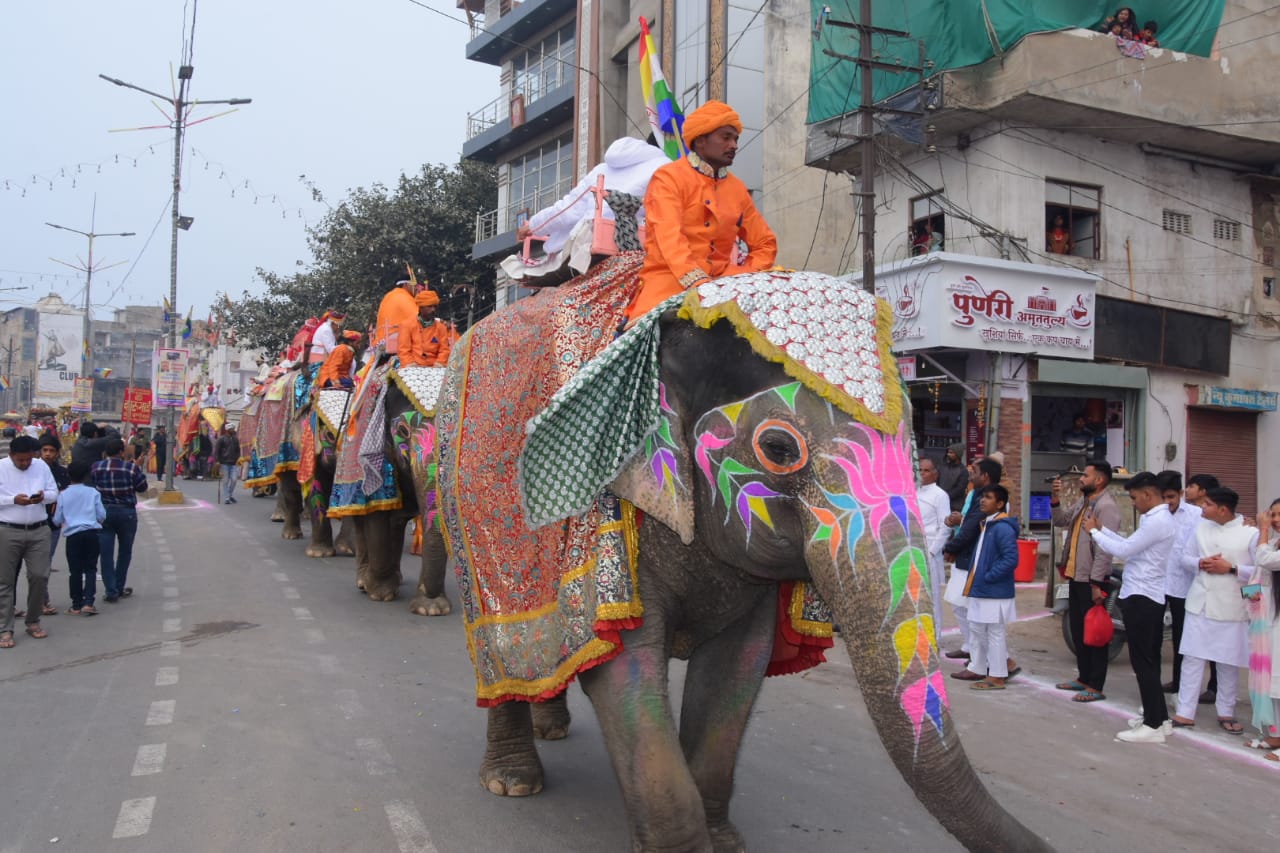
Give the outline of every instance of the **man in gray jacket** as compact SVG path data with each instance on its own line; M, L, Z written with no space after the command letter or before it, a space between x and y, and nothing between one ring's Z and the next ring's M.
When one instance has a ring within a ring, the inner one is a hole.
M1069 584L1068 616L1075 644L1078 672L1077 679L1057 684L1058 689L1078 692L1073 701L1090 702L1105 698L1103 693L1108 667L1108 647L1089 647L1083 643L1085 615L1094 604L1105 601L1110 591L1112 557L1096 545L1083 524L1086 517L1093 517L1102 528L1113 531L1119 530L1120 513L1113 497L1108 491L1112 476L1112 466L1104 460L1093 460L1086 465L1080 480L1082 498L1067 510L1060 505L1061 483L1058 479L1053 482L1051 503L1053 523L1068 530L1059 569Z

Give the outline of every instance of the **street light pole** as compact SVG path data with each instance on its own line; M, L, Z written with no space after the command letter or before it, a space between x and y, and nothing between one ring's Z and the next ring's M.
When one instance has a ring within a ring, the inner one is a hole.
M93 273L98 270L104 270L123 263L124 261L95 267L94 258L94 240L99 237L122 236L120 237L135 236L135 232L96 232L92 229L96 226L96 196L95 194L91 217L90 231L85 231L49 222L44 223L49 227L78 234L88 239L88 260L79 266L52 258L57 263L85 272L86 278L84 292L84 314L82 324L82 340L80 377L92 380L91 309L91 286ZM89 401L91 417L92 413L92 393Z
M184 131L188 123L188 110L199 105L221 104L235 106L252 103L250 98L238 98L215 100L187 99L188 86L193 74L193 65L181 65L178 72L178 86L173 96L167 96L122 80L99 74L99 77L115 85L138 91L172 105L173 112L170 123L174 133L174 157L172 181L171 244L170 271L170 295L169 300L172 317L169 321L171 347L175 349L179 346L177 286L178 264L178 231L190 227L191 221L180 216L179 198L181 187L181 160ZM174 407L166 407L165 425L169 440L177 449L177 441ZM170 452L165 463L165 492L174 492L174 454ZM181 502L181 495L170 496L170 501ZM217 117L216 115L198 119L204 121Z

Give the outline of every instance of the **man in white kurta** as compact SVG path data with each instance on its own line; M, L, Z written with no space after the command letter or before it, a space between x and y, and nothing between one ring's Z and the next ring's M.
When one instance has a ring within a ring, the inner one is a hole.
M922 458L919 463L920 486L916 495L926 536L927 559L934 614L935 641L941 647L942 605L942 580L944 573L942 550L950 532L945 523L950 511L950 496L938 485L939 471L932 459Z
M1244 729L1234 718L1240 669L1249 670L1248 612L1241 594L1241 586L1249 581L1254 569L1258 530L1245 525L1243 517L1235 514L1238 496L1233 490L1221 487L1207 491L1201 506L1203 517L1188 540L1183 552L1182 565L1184 569L1196 568L1196 574L1187 594L1185 623L1179 652L1183 655L1181 681L1173 725L1186 727L1193 724L1206 661L1217 663L1218 681L1216 704L1219 726L1230 734L1240 734Z
M1165 601L1172 620L1172 633L1174 656L1171 680L1161 686L1164 693L1179 693L1182 656L1179 651L1185 620L1185 600L1198 569L1183 567L1182 556L1187 542L1202 517L1200 507L1183 499L1183 483L1181 473L1176 471L1163 471L1157 476L1164 501L1168 508L1174 523L1175 535L1173 546L1169 553L1165 577Z
M322 364L337 346L337 337L345 320L345 314L337 311L328 311L324 316L321 323L313 333L309 355L309 362Z

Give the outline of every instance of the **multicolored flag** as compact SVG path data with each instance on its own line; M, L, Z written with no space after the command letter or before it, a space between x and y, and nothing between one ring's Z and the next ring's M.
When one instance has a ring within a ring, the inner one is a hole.
M102 368L94 368L93 373L94 377L99 378L109 378L113 373L113 368L106 367Z
M639 46L639 66L647 116L655 138L659 141L670 159L676 160L688 153L681 134L684 116L667 85L660 63L660 59L646 20L642 16L639 20L641 31Z
M8 376L0 376L0 390L8 390L11 386Z
M182 339L186 340L190 338L192 334L192 309L189 310L182 333Z

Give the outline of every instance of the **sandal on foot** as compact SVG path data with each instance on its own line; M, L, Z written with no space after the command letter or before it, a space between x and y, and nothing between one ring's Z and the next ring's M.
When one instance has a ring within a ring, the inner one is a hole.
M46 604L42 610L42 615L50 616L55 615L59 612L57 608L50 604Z
M1170 718L1170 723L1173 728L1194 728L1195 725L1194 721L1188 722L1184 722L1174 718Z
M92 616L97 615L98 611L91 605L86 605L81 608L81 616Z
M950 677L958 680L975 682L984 680L985 676L972 672L966 668L950 674Z
M75 615L80 615L82 612L82 608L73 607L69 607L65 612L66 614Z
M38 623L26 626L25 632L34 639L42 639L47 638L48 634Z
M983 679L970 685L970 689L978 691L985 691L1006 690L1006 684Z
M25 617L27 611L23 610L14 610L14 618L19 619Z
M1011 678L1016 676L1022 672L1022 666L1015 665L1014 667L1008 670L1007 678Z
M1269 761L1276 762L1280 762L1280 749L1276 749L1264 755L1264 759Z
M0 648L15 648L15 643L12 632L4 632L0 634Z
M1089 688L1075 680L1056 684L1055 688L1059 690L1080 692L1083 691L1087 691Z
M1269 751L1280 748L1280 745L1271 744L1264 736L1247 740L1244 744L1245 748L1256 750Z
M1243 726L1234 718L1218 718L1217 722L1221 729L1227 733L1233 735L1241 735L1244 730Z
M1090 690L1086 688L1083 692L1078 693L1076 696L1072 697L1072 702L1087 703L1104 700L1106 698L1104 694L1097 691Z

